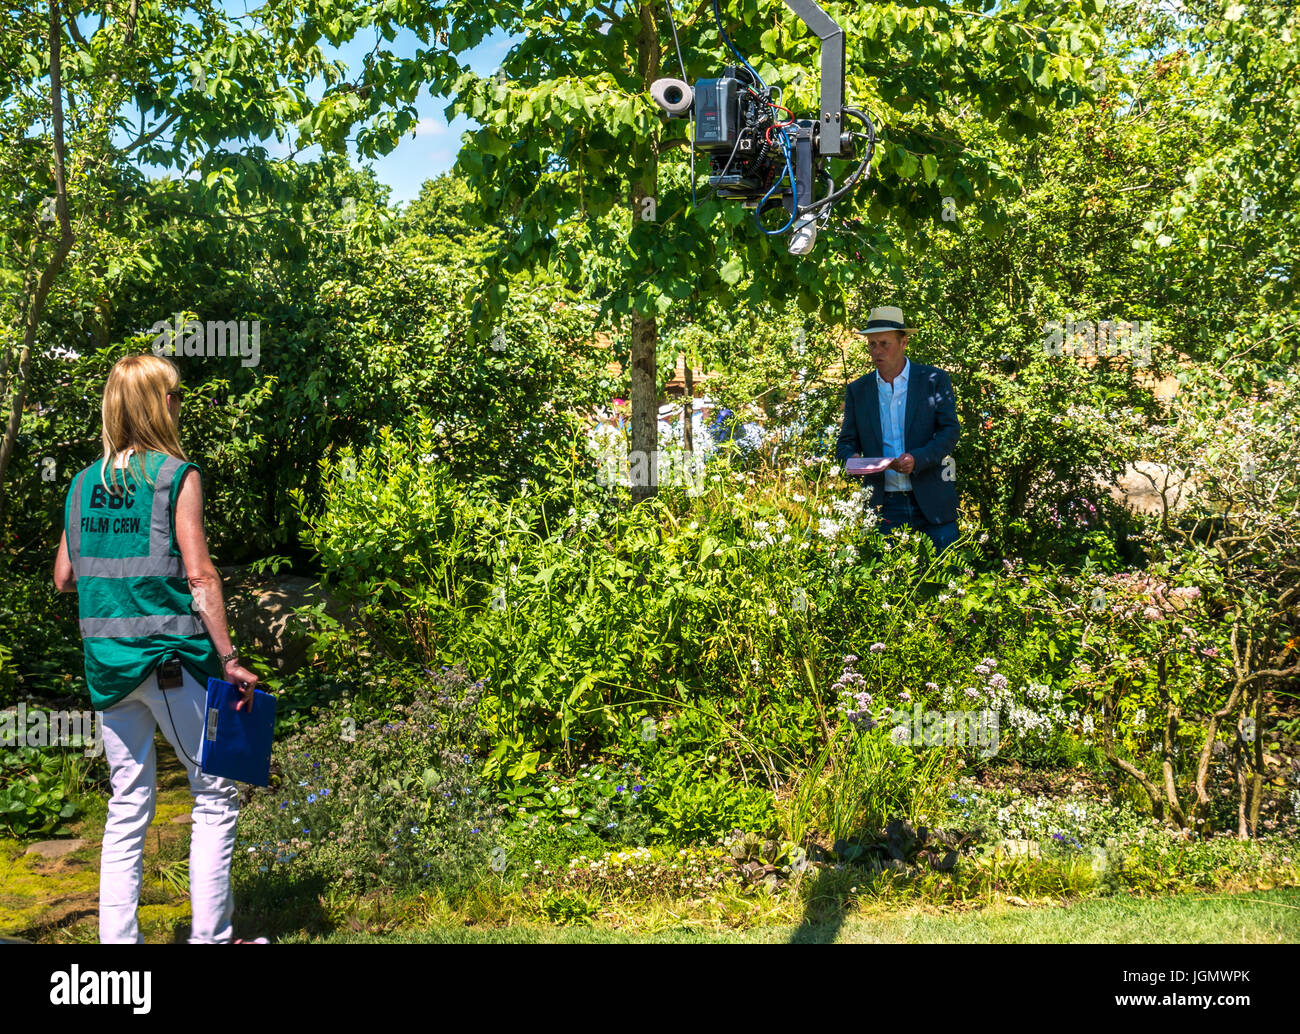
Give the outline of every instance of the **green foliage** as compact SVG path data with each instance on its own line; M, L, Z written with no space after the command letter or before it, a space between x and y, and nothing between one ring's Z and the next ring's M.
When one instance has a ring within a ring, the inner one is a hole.
M16 558L0 555L0 707L14 702L24 691L54 698L74 696L84 693L83 654L77 623L76 598L55 592L52 578L53 554L52 549L38 573L28 572Z
M701 775L700 770L707 759L678 756L667 759L663 764L661 780L647 786L648 803L654 810L657 825L652 831L666 836L672 843L691 843L702 840L713 841L734 830L763 834L777 831L777 815L771 790L761 786L749 786L729 773L718 776Z
M582 765L573 779L558 779L541 772L509 782L497 792L497 799L504 803L511 820L505 828L506 833L518 836L535 830L579 839L594 835L608 841L625 844L643 844L648 833L664 831L651 828L652 816L648 803L652 798L639 770L626 763L618 767L595 763Z
M80 777L82 767L75 760L34 747L18 746L0 750L0 831L21 838L64 835L69 832L68 822L78 814L75 796L81 792Z
M392 707L388 721L377 718L361 723L346 699L324 710L316 722L275 743L272 787L256 793L242 811L239 858L250 876L254 872L327 873L332 884L359 892L384 887L438 886L450 893L474 884L488 863L498 826L489 792L477 775L482 744L476 715L480 688L459 671L433 677L411 694L409 703Z
M882 831L895 817L922 824L927 816L936 814L951 775L953 751L931 748L923 750L894 741L885 725L861 732L849 726L832 740L802 774L793 789L786 808L786 820L792 840L803 843L814 829L835 842Z
M560 891L549 889L544 891L538 902L538 910L548 921L562 925L588 925L599 910L599 901L577 891Z
M520 37L495 77L481 77L449 61L425 74L432 90L452 97L447 113L468 115L482 126L468 134L456 166L480 197L486 223L509 220L518 236L493 262L492 278L525 265L556 264L575 282L586 280L590 255L614 256L618 288L601 301L607 311L664 315L680 300L726 294L746 270L753 276L742 292L748 303L797 296L805 312L824 305L840 312L862 269L853 253L876 248L887 263L898 254L876 222L886 212L906 224L939 204L943 189L990 197L1010 189L1013 182L985 152L957 139L940 113L970 105L1012 109L1002 121L1006 133L1017 135L1037 128L1042 109L1067 102L1067 84L1083 79L1082 55L1098 41L1087 19L1093 3L1069 3L1050 13L1019 4L976 19L941 4L838 11L850 40L848 96L875 116L881 138L873 195L861 204L872 228L854 240L837 234L816 256L797 260L751 225L743 209L705 198L681 174L686 121L662 119L647 95L651 80L669 71L667 41L647 30L637 10L590 12L557 36L550 16L515 1L497 5L489 15L480 6L453 4L447 13L457 25L451 44L472 45L498 26ZM733 16L731 35L771 82L783 84L783 103L800 109L813 107L817 39L796 31L793 13L778 8L774 25L746 9ZM715 71L723 45L712 25L682 9L679 42L689 78ZM632 219L629 198L657 192L660 217L654 224ZM391 93L391 70L366 75L379 94ZM906 75L889 55L895 46L912 56ZM488 290L481 297L486 312L493 312L502 295ZM676 174L655 186L660 166Z

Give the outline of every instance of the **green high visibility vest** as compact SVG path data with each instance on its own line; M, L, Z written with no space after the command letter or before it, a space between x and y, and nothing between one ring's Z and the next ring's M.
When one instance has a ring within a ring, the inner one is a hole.
M223 677L218 654L193 604L175 535L174 508L182 476L192 464L152 450L143 456L145 472L155 487L137 485L128 468L109 472L108 485L118 483L118 493L108 491L101 480L102 458L73 477L64 508L68 555L76 577L87 686L96 711L105 709L129 694L170 654L178 656L185 668L204 686L208 676Z

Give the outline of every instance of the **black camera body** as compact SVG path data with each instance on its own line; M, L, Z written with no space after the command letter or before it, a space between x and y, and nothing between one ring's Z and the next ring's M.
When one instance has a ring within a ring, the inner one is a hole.
M157 686L163 690L183 687L183 671L181 659L174 655L170 655L157 666Z
M785 170L785 158L779 145L770 139L777 124L772 114L772 106L764 101L744 75L742 66L728 66L719 78L699 80L694 89L696 112L696 147L710 157L710 184L720 198L744 200L749 208L755 206ZM773 199L787 198L791 192L787 187L773 192Z
M715 0L720 33L742 63L727 65L717 77L699 79L693 86L672 77L654 81L650 95L669 117L694 117L694 150L708 157L710 168L709 184L717 197L742 201L746 208L754 209L756 219L771 207L783 205L790 218L784 230L792 230L791 253L806 254L815 242L818 224L825 225L834 202L853 188L867 169L874 149L874 127L862 111L844 106L844 32L814 0L783 0L821 40L821 95L818 116L798 119L775 99L782 91L766 84L725 35ZM856 172L838 189L825 167L826 157L855 158L854 136L843 123L847 113L868 127L868 149ZM817 197L817 184L827 184L825 195Z

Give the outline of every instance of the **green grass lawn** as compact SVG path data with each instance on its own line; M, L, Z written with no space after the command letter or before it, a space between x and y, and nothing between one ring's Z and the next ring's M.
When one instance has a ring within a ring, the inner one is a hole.
M1300 888L1218 895L1192 894L1158 898L1112 898L1087 901L1066 907L1026 908L1002 906L948 913L925 909L896 910L848 917L843 922L759 927L743 931L689 926L670 928L651 934L627 933L608 927L558 927L529 925L489 928L437 926L378 935L344 932L318 938L284 939L312 943L404 942L419 943L945 943L1295 943L1300 940Z

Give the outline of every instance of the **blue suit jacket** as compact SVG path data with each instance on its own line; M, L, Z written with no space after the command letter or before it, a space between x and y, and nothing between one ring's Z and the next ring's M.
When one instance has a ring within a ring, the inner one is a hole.
M938 368L909 360L908 392L905 412L904 451L913 455L915 466L910 477L917 504L926 518L933 523L948 523L956 520L958 497L954 466L949 468L950 481L943 478L944 458L952 453L961 432L950 375ZM846 385L844 418L836 447L836 456L841 464L855 453L868 457L883 456L883 440L879 410L876 371L872 371ZM871 505L876 506L884 502L884 472L863 478L873 485Z

